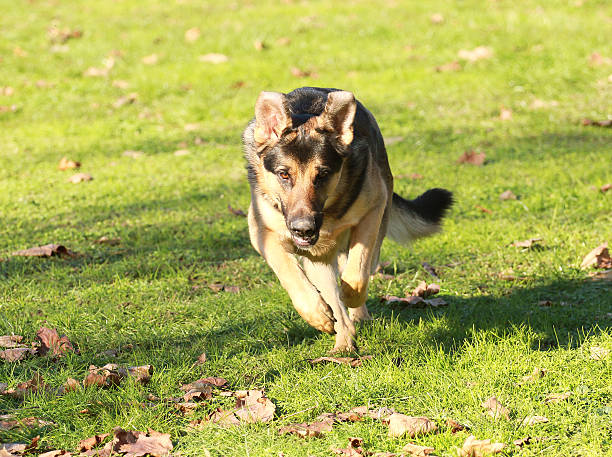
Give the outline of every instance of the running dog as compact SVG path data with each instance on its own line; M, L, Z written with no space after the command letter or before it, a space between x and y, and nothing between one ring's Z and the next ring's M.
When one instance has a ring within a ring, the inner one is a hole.
M261 92L255 104L255 115L242 134L252 199L248 214L250 240L255 250L263 256L288 293L297 312L313 327L336 336L333 352L355 351L355 323L371 318L365 305L370 275L377 265L381 244L386 235L402 244L438 231L443 217L453 200L450 191L432 188L413 200L406 200L393 192L393 180L382 135L373 115L348 91L309 87L303 87L286 94L274 92Z

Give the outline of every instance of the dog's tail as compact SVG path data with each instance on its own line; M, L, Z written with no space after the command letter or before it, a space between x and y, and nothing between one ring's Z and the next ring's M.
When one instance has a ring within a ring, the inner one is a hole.
M440 223L446 212L453 203L452 193L444 189L436 188L427 191L413 200L407 200L394 193L393 195L390 219L387 231L387 236L400 243L407 243L414 239L432 234L440 230Z

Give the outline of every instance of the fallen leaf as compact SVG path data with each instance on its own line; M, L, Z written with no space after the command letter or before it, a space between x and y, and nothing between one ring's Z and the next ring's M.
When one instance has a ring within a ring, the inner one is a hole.
M23 346L20 344L23 339L23 336L17 335L2 335L4 336L0 336L0 347L10 348Z
M98 434L80 441L79 444L79 451L84 452L88 451L100 445L110 436L107 432L103 434Z
M411 438L417 436L437 431L437 425L427 417L413 417L397 413L394 413L388 418L389 436L394 437L399 437L405 435Z
M589 275L593 281L612 281L612 269L602 271L598 272L594 272Z
M521 423L521 425L526 426L532 426L541 423L545 423L549 422L549 419L544 416L539 416L535 415L533 416L529 416L525 417Z
M22 360L28 355L35 355L35 350L31 348L25 347L18 347L16 348L11 348L0 351L0 359L4 360L7 362L14 362Z
M510 420L510 413L509 409L499 402L497 398L493 396L483 402L481 406L487 410L487 414L493 418L497 419L501 417L505 418L506 420Z
M295 424L291 424L284 426L279 429L279 434L293 434L303 438L314 437L320 437L323 433L328 432L332 430L332 424L327 421L317 421L310 424L304 423Z
M522 378L522 380L521 384L533 382L544 377L548 370L536 367L532 372L530 375L527 375Z
M28 54L28 52L23 49L19 46L17 46L13 48L13 52L14 56L19 57L26 57Z
M249 390L245 391L239 391L235 392L236 400L236 409L235 413L241 421L247 423L264 422L268 422L273 419L276 406L269 399L265 397L264 392L260 390Z
M438 66L435 67L435 71L438 72L455 72L463 70L461 64L457 61L453 61L448 63Z
M499 199L502 200L516 200L517 198L517 196L510 190L506 190L499 195Z
M491 214L492 214L492 211L486 208L479 205L477 205L474 207L484 213Z
M233 208L232 206L228 204L228 211L236 216L246 217L247 215L242 210Z
M491 439L481 440L476 440L474 436L470 435L464 443L462 449L458 449L458 453L460 457L483 457L487 455L499 453L505 447L505 443L491 443Z
M335 357L327 356L319 357L314 359L310 359L309 362L313 365L328 362L335 363L341 365L349 365L352 367L357 367L361 366L364 360L368 360L372 359L372 355L367 355L360 357Z
M159 59L158 55L154 53L155 54L147 55L149 56L144 56L141 60L143 64L148 65L153 65L157 64Z
M64 246L56 244L47 244L49 245L39 246L35 247L24 250L16 251L11 254L14 256L39 257L49 257L53 256L68 257L74 257L76 254Z
M13 88L9 86L4 86L6 87L0 87L0 95L7 96L11 96L14 94L14 90Z
M227 428L228 427L240 425L240 420L236 416L233 411L218 409L209 416L208 421L212 423L218 424L219 426Z
M437 25L442 23L444 22L444 18L442 14L438 13L435 13L430 16L430 22Z
M542 238L531 238L526 240L520 241L516 241L510 244L509 246L516 247L527 248L531 248L538 245L542 242Z
M472 62L484 59L490 59L493 54L493 50L489 47L479 46L472 50L467 50L463 49L458 52L458 58Z
M606 57L597 52L594 52L590 55L589 60L590 64L594 66L607 65L612 64L612 58Z
M52 43L64 43L70 39L81 38L84 33L80 30L67 28L69 27L60 28L54 25L49 28L47 32L48 39Z
M194 366L196 366L203 365L207 360L207 354L204 352L198 356L197 360L194 364Z
M81 167L81 163L76 161L71 160L66 157L63 157L60 161L58 167L61 171L64 171L68 169L73 169Z
M93 242L96 244L115 245L116 245L120 244L121 240L122 239L118 237L116 238L110 238L107 236L103 236Z
M482 152L477 152L473 150L464 152L457 161L457 163L464 164L470 164L478 166L482 166L484 163L486 158L486 154Z
M348 446L345 448L332 448L332 451L336 454L348 457L364 457L364 451L362 447L363 442L363 438L351 437L349 439Z
M584 258L581 264L581 269L587 269L594 265L596 269L597 268L605 269L612 268L612 259L610 256L608 248L608 243L606 242L589 252Z
M502 107L500 110L499 119L503 121L506 121L511 120L513 115L512 110L508 109L509 108Z
M428 285L425 281L421 281L416 288L412 290L411 295L413 297L419 297L426 298L432 295L438 294L440 290L440 286L436 284L430 284Z
M170 438L170 434L165 434L157 432L151 429L148 429L148 436L141 432L137 437L135 442L131 443L127 443L120 446L119 451L125 453L124 457L138 457L147 455L153 457L163 457L168 455L173 448L172 442Z
M53 450L38 455L38 457L60 457L62 456L69 457L72 455L69 451L63 450Z
M218 64L226 62L229 60L227 56L223 54L217 53L211 53L203 55L202 55L197 58L201 62L216 64Z
M195 27L194 27L185 31L184 37L186 42L192 43L199 39L201 35L199 28Z
M141 151L125 150L122 155L128 157L134 158L138 158L144 155L144 152Z
M29 417L17 419L17 418L10 414L0 415L0 431L8 431L17 428L38 428L46 426L57 425L51 421L47 421L34 417Z
M610 119L603 120L599 121L591 120L593 119L584 118L582 121L582 125L586 126L607 127L612 127L612 120Z
M79 173L72 175L67 181L75 184L78 183L89 181L93 180L93 178L90 174L84 173Z
M37 338L40 343L39 354L44 355L51 351L54 357L62 357L67 352L74 352L74 349L71 343L65 334L61 338L56 329L52 329L45 327L41 327L37 333Z
M291 40L287 37L280 37L276 40L276 44L280 46L286 46L290 44L291 42Z
M310 77L314 79L318 78L319 76L315 71L311 70L303 70L297 67L291 67L290 71L291 73L294 77L303 78Z
M112 103L112 107L116 109L120 108L126 105L133 104L138 98L138 94L133 92L123 96L122 96Z
M612 184L610 183L608 183L603 185L598 189L603 193L604 193L611 189L612 189Z
M572 395L572 392L568 391L561 393L555 393L549 394L545 397L544 401L547 403L558 403L567 399Z
M187 149L181 149L174 151L173 155L174 154L176 156L183 156L191 154L189 153L191 152Z
M268 47L267 46L262 40L255 40L253 44L256 51L261 51Z
M64 384L58 390L58 394L61 395L65 394L66 392L75 391L79 389L80 388L80 384L76 379L72 378L68 378Z
M153 375L154 369L152 365L144 365L140 366L129 366L127 369L127 374L137 382L144 385L148 383Z
M403 452L407 452L409 456L418 457L424 457L429 455L433 453L435 449L433 447L423 446L418 445L411 443L407 443L402 449Z
M607 358L610 353L610 350L606 348L598 346L594 346L590 347L590 358L596 360L603 360Z
M467 430L470 428L466 425L462 424L457 421L453 419L447 419L446 422L447 427L451 428L451 433L456 433L460 431Z
M5 386L4 389L0 389L0 393L17 399L22 399L28 394L36 392L41 390L45 390L47 387L42 376L37 372L33 376L31 380L24 382L19 383L15 388L7 389Z
M124 89L124 90L129 88L129 82L128 82L124 80L113 80L112 82L112 86L120 89Z

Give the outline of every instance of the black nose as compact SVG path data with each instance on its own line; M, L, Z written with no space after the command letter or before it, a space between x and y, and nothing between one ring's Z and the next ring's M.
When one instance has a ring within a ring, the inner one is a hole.
M305 217L301 217L291 221L289 225L290 230L296 235L302 238L309 238L315 235L315 222L313 218Z

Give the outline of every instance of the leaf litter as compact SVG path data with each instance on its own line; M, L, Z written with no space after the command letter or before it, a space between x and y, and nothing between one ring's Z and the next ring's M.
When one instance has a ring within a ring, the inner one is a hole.
M485 162L486 158L486 154L483 152L477 152L473 150L469 150L471 151L466 151L461 155L457 161L457 163L462 164L469 164L478 166L482 166Z
M428 284L424 281L421 281L417 286L410 294L409 296L403 297L399 297L391 295L384 295L381 300L387 304L398 303L402 303L415 308L424 308L428 306L433 307L447 306L448 304L443 298L427 298L440 292L440 286L437 284Z
M75 257L76 254L64 246L57 244L48 244L43 246L38 246L30 248L24 250L14 251L11 255L15 256L36 257L50 257L54 256L65 257Z
M588 253L583 259L580 268L583 269L587 269L593 266L599 269L607 269L612 268L612 259L610 256L608 248L608 244L609 243L605 242Z

